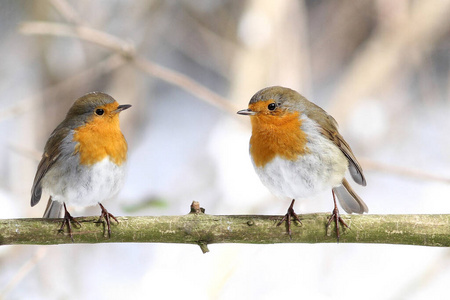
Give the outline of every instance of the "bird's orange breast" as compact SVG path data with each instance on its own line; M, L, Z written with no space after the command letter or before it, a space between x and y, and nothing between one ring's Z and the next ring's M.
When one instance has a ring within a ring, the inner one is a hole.
M75 150L80 156L80 164L85 165L92 165L102 160L107 157L109 157L111 161L118 165L120 165L126 161L127 155L127 143L120 129L118 113L114 116L105 118L96 118L75 130L74 136L73 140L77 142Z
M252 134L250 142L250 152L254 162L257 167L263 167L269 162L277 156L289 160L296 160L299 156L309 151L306 146L307 140L307 136L301 129L302 122L298 112L285 112L280 115L259 114L251 116L252 130Z

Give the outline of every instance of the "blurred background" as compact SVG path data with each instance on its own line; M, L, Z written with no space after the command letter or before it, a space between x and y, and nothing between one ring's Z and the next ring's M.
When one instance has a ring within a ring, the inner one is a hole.
M105 91L123 104L132 104L133 108L121 114L121 126L129 144L128 178L118 198L103 204L115 215L176 215L188 213L190 203L196 199L209 214L284 214L291 200L274 198L262 185L253 170L248 154L248 143L251 133L248 118L234 114L239 109L244 109L252 95L265 86L282 85L295 89L333 115L340 125L340 130L362 164L368 183L367 187L353 186L369 207L371 214L450 214L450 100L450 1L390 0L362 1L282 1L261 0L231 1L190 0L178 1L71 1L57 0L19 1L3 0L0 4L0 218L42 217L47 195L36 207L30 208L30 191L36 169L47 138L63 118L75 99L90 91ZM450 281L450 249L392 245L310 244L286 245L210 245L210 253L203 255L198 246L169 244L102 244L96 245L24 246L0 246L0 299L113 299L137 297L216 299L238 299L298 297L310 299L445 299ZM329 212L332 208L331 193L327 192L298 202L295 209L298 213ZM99 208L78 209L70 208L73 216L98 215Z

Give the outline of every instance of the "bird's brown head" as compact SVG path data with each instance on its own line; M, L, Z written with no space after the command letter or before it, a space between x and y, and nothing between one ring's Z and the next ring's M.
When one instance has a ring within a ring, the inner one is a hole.
M302 120L300 116L308 102L305 98L295 91L290 89L278 86L263 89L257 92L251 99L247 109L241 110L236 113L250 116L252 127L252 136L250 142L250 151L256 166L262 167L278 155L289 160L293 160L306 151L306 133L301 130Z

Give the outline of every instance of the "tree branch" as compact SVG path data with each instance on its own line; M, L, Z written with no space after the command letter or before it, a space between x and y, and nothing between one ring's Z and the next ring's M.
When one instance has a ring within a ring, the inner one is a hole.
M335 229L332 224L327 234L326 226L328 215L324 213L301 215L302 225L295 224L292 229L292 240L287 236L285 226L274 226L282 218L278 216L240 215L221 216L205 214L199 209L184 216L137 217L119 217L120 224L112 227L112 238L107 238L104 231L104 225L96 223L97 218L91 217L85 217L77 218L82 224L81 228L75 228L73 234L75 243L179 243L196 244L200 246L203 252L208 252L207 245L215 243L237 243L260 244L287 243L336 243ZM340 243L373 243L450 247L450 215L342 215L343 220L352 228L344 230L340 238ZM58 234L58 230L61 219L6 219L0 221L0 245L26 244L33 245L68 244L72 243L67 234Z

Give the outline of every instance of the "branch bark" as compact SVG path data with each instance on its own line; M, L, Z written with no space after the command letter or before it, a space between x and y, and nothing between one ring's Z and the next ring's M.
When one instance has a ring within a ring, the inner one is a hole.
M179 216L173 216L119 217L120 224L112 227L112 235L110 239L105 236L104 224L94 223L97 219L93 217L81 217L76 219L83 224L80 228L73 229L73 235L75 243L177 243L198 244L204 253L208 251L207 245L215 243L238 243L261 244L286 243L336 243L335 229L332 224L327 233L326 226L328 215L324 213L301 215L302 225L295 224L292 229L292 238L287 237L285 226L275 226L276 222L280 220L281 216L239 215L230 215L226 216L205 214L200 212ZM343 220L351 227L342 232L339 243L373 243L450 247L450 215L342 215ZM5 219L0 221L0 245L24 244L29 245L72 244L67 234L57 234L61 219Z

